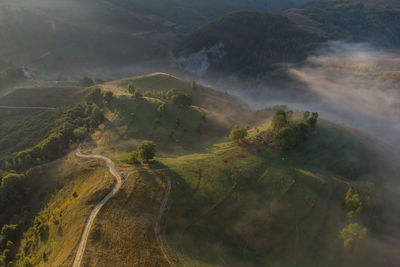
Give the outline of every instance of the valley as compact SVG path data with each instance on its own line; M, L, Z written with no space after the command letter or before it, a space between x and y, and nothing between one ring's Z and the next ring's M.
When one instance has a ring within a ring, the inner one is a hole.
M239 266L260 267L319 266L370 267L399 265L400 178L400 116L400 8L396 1L354 0L203 0L40 0L28 2L20 0L5 0L0 3L0 267L37 267L181 266L196 267Z

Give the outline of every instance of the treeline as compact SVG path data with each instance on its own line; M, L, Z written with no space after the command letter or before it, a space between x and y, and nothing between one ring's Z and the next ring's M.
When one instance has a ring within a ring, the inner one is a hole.
M100 89L96 88L89 93L86 98L86 105L81 107L81 105L70 108L63 112L56 122L56 126L52 130L50 134L38 144L28 149L18 152L2 162L1 167L6 170L15 170L20 171L25 170L33 166L51 161L65 154L72 143L82 141L90 131L92 131L103 121L104 117L101 107L109 104L113 97L111 92L102 93Z
M169 102L176 105L183 106L191 106L193 102L193 98L191 94L185 94L174 88L171 89L167 91L163 90L159 90L147 91L140 93L138 89L135 87L133 83L129 83L128 88L128 92L137 98L143 96L161 99ZM196 85L194 81L193 80L191 87L192 86L193 91L196 87Z
M272 119L271 131L264 131L260 133L258 129L256 128L258 135L255 139L262 140L262 143L267 144L273 147L281 149L289 149L294 147L301 143L307 136L315 130L317 125L319 114L316 112L311 113L307 111L303 113L299 113L295 114L292 110L287 111L283 110L278 110L274 115ZM230 141L237 142L244 140L248 135L249 127L242 127L241 128L233 129L230 133ZM261 112L258 116L263 114Z
M317 121L319 116L317 112L313 112L312 114L308 111L304 112L302 117L300 121L292 119L294 114L290 109L289 111L279 110L275 114L272 120L272 141L273 145L283 149L289 149L294 147L301 143L308 135L310 133L316 129Z

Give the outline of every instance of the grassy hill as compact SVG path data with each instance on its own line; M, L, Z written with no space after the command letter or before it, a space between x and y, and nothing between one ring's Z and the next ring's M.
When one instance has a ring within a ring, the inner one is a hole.
M109 90L114 93L112 99L102 106L105 119L98 127L92 130L83 145L84 152L102 153L112 158L125 181L120 192L105 205L96 220L91 232L83 261L86 266L129 266L133 265L168 266L164 251L177 265L196 266L338 266L375 266L397 262L397 246L386 243L385 237L393 223L388 214L398 214L394 199L386 186L395 173L376 147L377 142L356 131L320 119L317 128L299 145L289 150L282 150L259 141L259 135L270 128L273 108L251 113L235 98L206 87L165 74L158 73L100 84L102 92ZM9 206L2 212L1 225L18 225L18 236L6 236L14 240L14 263L20 267L24 261L36 266L70 266L73 260L84 222L93 206L110 190L112 178L107 170L99 162L79 159L72 153L65 157L24 171L22 177L0 171L3 180L16 179L16 191L15 204ZM127 156L144 140L153 140L157 145L158 154L154 161L128 165ZM193 105L177 105L161 96L173 87L184 93L192 93ZM250 125L248 139L231 143L228 138L229 130L238 126ZM342 231L364 231L364 226L367 230L366 236L356 233L351 247L344 247L347 236L341 237ZM0 197L11 197L2 190L14 183L0 183ZM126 90L131 82L140 94L132 95ZM168 198L166 211L161 211L164 196ZM2 231L0 246L4 243L6 231ZM166 108L161 114L157 109L163 103ZM27 201L31 196L38 196L39 201ZM161 243L156 226L161 224ZM72 139L69 151L78 143ZM171 181L171 190L168 195L168 182ZM20 96L31 96L27 93Z
M175 260L185 266L294 266L377 266L381 263L375 255L387 252L391 262L395 262L394 250L382 251L370 244L354 250L348 255L339 237L340 231L349 223L343 203L346 192L351 185L359 189L363 198L368 219L363 222L368 228L369 233L374 236L374 214L379 212L374 206L384 199L378 181L385 177L387 173L377 171L378 160L355 133L328 122L322 122L314 136L292 151L285 152L245 145L238 146L228 143L218 144L211 153L198 154L175 158L163 158L159 160L171 169L169 175L173 178L174 186L171 195L171 205L166 222L166 234L171 253L175 253ZM358 169L360 174L353 176L347 171L353 168ZM362 250L371 251L370 256Z

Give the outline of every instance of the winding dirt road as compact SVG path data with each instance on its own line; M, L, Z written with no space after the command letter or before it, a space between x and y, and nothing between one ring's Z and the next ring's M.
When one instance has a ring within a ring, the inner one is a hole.
M99 155L93 154L85 155L81 153L80 148L76 152L76 156L83 158L94 159L100 159L106 162L108 168L110 172L116 179L116 183L113 188L106 196L106 197L97 204L90 214L85 225L84 229L74 261L73 267L79 267L81 263L85 251L86 245L90 231L96 217L101 209L113 196L117 194L121 187L123 183L123 181L120 175L116 169L114 164L112 160L106 157Z
M116 179L116 183L113 188L94 208L90 214L86 222L76 254L72 267L80 267L84 254L86 247L86 245L90 232L92 226L96 217L101 209L112 197L116 195L121 188L124 181L121 177L118 171L116 170L115 165L112 160L104 156L95 154L90 154L86 155L81 153L80 149L78 149L75 154L78 157L90 159L99 159L105 161L110 172ZM169 177L165 175L167 182L167 188L165 192L165 195L162 201L160 209L159 216L156 223L155 230L157 240L164 255L168 263L172 266L174 265L172 261L169 258L163 241L160 235L160 228L159 224L167 205L168 200L171 189L171 181ZM152 172L156 171L158 172L168 170L168 167L163 169L149 170L138 170L130 173L148 172Z
M168 254L167 248L164 243L164 241L161 236L160 226L161 220L167 207L167 205L172 186L171 180L166 174L165 176L167 183L167 187L165 191L164 197L161 204L156 224L154 228L155 233L157 241L164 256L170 266L175 266L174 262L171 260Z

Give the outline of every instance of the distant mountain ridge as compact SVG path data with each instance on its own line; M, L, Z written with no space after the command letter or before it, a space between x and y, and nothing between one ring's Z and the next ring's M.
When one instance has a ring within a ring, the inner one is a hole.
M179 66L187 71L203 75L206 71L256 76L262 73L288 64L302 62L320 43L330 40L341 40L349 42L365 42L385 48L400 48L400 11L385 4L374 1L354 1L332 0L328 1L316 0L307 3L301 7L284 10L278 13L237 12L226 15L214 21L195 31L176 47L175 54Z

